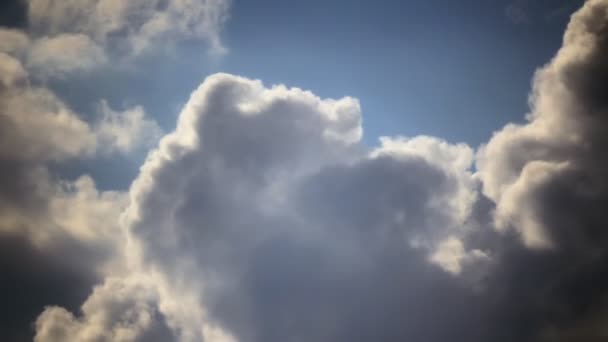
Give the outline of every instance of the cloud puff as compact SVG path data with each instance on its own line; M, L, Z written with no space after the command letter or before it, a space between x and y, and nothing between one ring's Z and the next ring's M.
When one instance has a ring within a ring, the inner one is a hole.
M360 108L353 98L321 99L306 91L282 86L264 87L261 82L219 73L206 79L182 110L176 131L163 138L158 149L151 153L131 189L131 202L124 219L130 245L128 252L137 270L153 277L158 296L156 304L177 340L184 341L280 341L299 339L326 341L366 336L371 339L420 336L428 341L441 340L454 333L466 336L473 334L472 321L461 318L465 305L454 305L455 311L441 313L421 303L438 296L451 303L463 301L474 294L433 263L431 256L442 239L461 232L475 198L475 185L469 170L473 153L465 145L451 145L431 137L383 139L380 147L370 150L361 145ZM60 325L60 329L72 329L75 319L83 330L90 330L87 315L77 319L58 308L39 317L39 341L47 341L43 327ZM426 329L422 323L437 314L458 323L445 330ZM450 265L459 265L463 256L445 254L440 263L452 258ZM419 316L405 320L400 318L417 311Z
M592 0L573 16L557 56L536 73L527 124L506 126L476 153L470 147L430 137L385 137L373 149L362 144L361 109L356 98L322 99L308 91L279 85L267 87L259 81L226 74L210 75L192 95L180 114L176 130L162 138L148 157L128 192L98 191L90 177L58 182L50 173L49 162L96 154L107 144L119 151L133 150L139 132L154 131L156 126L146 119L140 106L117 112L102 101L98 123L84 122L48 90L29 85L27 68L18 59L22 39L12 31L4 46L2 101L18 103L6 108L43 108L49 129L37 137L18 110L3 111L2 119L16 127L0 158L8 177L0 177L0 211L3 225L27 233L32 249L44 240L55 252L102 241L115 250L122 268L112 264L95 275L104 277L78 311L73 303L49 303L35 323L37 342L72 340L131 341L345 341L360 340L442 342L456 337L468 341L595 341L605 337L607 272L604 229L606 197L606 101L603 95L608 79L606 66L608 1ZM91 12L83 13L82 3L63 2L35 24L53 34L85 34L99 45L115 44L114 38L137 40L155 36L171 18L150 19L149 13L157 10L138 2L90 1ZM87 252L60 259L76 260L97 269L108 260ZM75 141L70 147L53 144L58 131ZM36 0L31 10L53 3ZM127 24L123 19L134 13L142 14ZM46 232L51 238L30 239Z
M67 33L87 35L93 42L121 55L137 55L150 48L159 40L171 44L176 40L199 39L207 40L215 51L224 51L219 36L219 32L226 18L230 2L226 0L138 0L134 1L100 0L67 1L55 0L28 0L28 18L32 33L36 36L53 36Z
M67 82L76 75L87 76L103 67L109 67L108 61L128 61L158 46L168 47L182 40L206 40L214 52L225 51L219 39L219 30L226 17L229 3L225 1L144 1L124 3L120 1L27 1L28 22L22 30L0 28L0 243L23 245L22 252L8 250L7 255L14 258L2 264L4 278L21 285L17 290L7 284L1 292L2 301L20 302L19 309L5 305L0 311L1 318L11 317L10 329L2 329L3 338L18 341L31 339L29 327L41 305L64 305L73 311L94 282L110 269L114 272L123 267L120 261L125 244L118 218L129 200L124 191L101 191L89 175L64 179L58 170L70 162L112 157L113 153L129 154L154 144L161 134L158 124L147 116L142 106L115 110L103 99L94 113L77 113L52 90L53 82L59 80ZM62 277L68 282L59 287ZM116 333L112 338L119 338L123 333ZM54 338L52 333L43 338Z
M29 38L25 33L19 30L14 29L0 28L0 52L9 54L22 55L25 51L30 43Z
M155 121L147 118L143 107L139 106L134 107L121 112L114 111L108 104L107 101L101 101L99 108L102 117L96 125L95 130L99 144L105 147L107 151L111 151L116 150L125 153L127 153L141 147L149 147L155 144L162 135L161 129Z
M499 318L519 324L519 329L513 329L511 337L516 341L533 334L535 341L598 341L605 338L605 330L596 323L606 319L606 243L607 239L605 206L608 202L608 165L604 154L608 146L608 102L604 93L608 87L608 1L595 0L587 2L572 18L565 33L563 45L554 58L536 73L530 98L531 108L527 123L519 125L510 124L494 134L491 140L479 151L477 165L484 192L496 205L493 222L502 235L498 242L499 266L489 280L487 287L507 300L498 300Z
M36 335L33 341L57 342L69 340L77 342L92 341L114 341L118 342L139 341L166 341L169 333L163 322L158 320L158 314L152 304L156 294L143 284L131 283L124 279L109 278L104 284L97 287L83 305L82 310L84 318L80 320L75 318L71 313L62 308L56 307L49 307L39 316L36 322Z
M91 70L97 67L102 66L106 63L107 58L104 50L97 45L87 36L83 34L62 34L51 37L43 37L34 41L31 46L28 52L27 61L28 68L39 77L50 78L48 77L61 78L67 74Z
M113 111L105 101L101 102L98 122L90 124L82 119L75 113L48 88L29 85L28 74L19 61L11 56L0 53L0 70L6 71L0 80L4 87L0 89L0 100L3 106L0 115L1 133L0 155L6 158L31 161L59 161L75 157L90 156L100 149L107 151L117 150L128 152L140 146L152 143L160 133L160 129L154 120L146 118L143 108L139 106L120 112Z
M608 6L605 1L590 1L573 16L564 37L564 44L552 61L536 73L531 98L532 112L528 115L529 123L522 125L510 124L496 134L479 153L478 168L484 185L483 192L497 203L496 220L500 228L512 227L518 230L527 245L540 247L572 247L579 243L583 246L596 245L604 220L600 203L605 203L607 193L606 162L603 156L607 143L606 137L608 102L603 98L608 78L608 69L605 62L608 52L606 23L608 19Z
M590 1L574 15L557 56L536 74L528 123L503 127L476 155L476 175L470 169L475 153L465 145L453 145L432 137L382 138L380 146L371 149L361 144L361 112L356 99L321 99L309 92L282 86L264 87L260 82L225 74L210 75L192 95L180 115L176 130L163 138L155 151L151 152L130 190L130 204L123 217L132 274L145 278L155 295L149 303L161 316L175 341L405 340L444 341L455 336L468 341L560 341L600 339L604 331L599 324L605 317L606 288L603 208L606 201L604 149L606 124L604 99L607 1ZM37 320L39 341L45 341L45 326L86 331L95 324L86 311L80 318L56 307L48 310ZM120 315L115 316L121 326L134 322ZM103 303L115 303L111 292Z
M152 50L165 49L164 53L169 53L176 43L192 40L207 41L212 54L223 54L227 49L222 45L219 33L228 16L230 0L139 0L135 1L97 0L70 1L52 0L26 0L28 18L26 27L22 30L0 28L0 53L7 53L20 60L30 72L32 77L45 79L54 78L63 79L74 74L91 71L105 66L109 59L116 61L130 60Z
M82 288L89 289L92 283L114 259L114 255L120 256L123 242L117 218L125 207L128 199L125 192L99 191L90 177L85 175L74 180L63 180L53 172L59 165L68 161L88 159L101 155L107 157L116 152L128 153L153 143L159 132L158 124L146 117L142 107L133 107L122 112L114 111L104 101L89 123L76 113L51 90L31 80L32 65L22 63L31 52L29 38L20 32L0 29L1 42L0 63L0 242L18 240L24 247L24 253L36 255L32 262L43 264L68 278L79 279L74 286L66 285L64 291L72 296L54 290L50 292L67 305L74 298L81 300ZM22 264L9 263L5 276L23 284L25 288L34 288L29 270L37 268L26 258ZM14 316L32 320L31 306L34 302L43 305L54 298L50 296L36 296ZM27 321L18 321L12 328L27 336ZM41 280L57 280L56 276L45 272L38 272ZM58 260L79 259L77 268L70 262L58 262ZM72 56L53 51L49 51L49 56ZM23 294L24 302L30 296L19 291L12 291ZM12 293L8 292L2 292L3 300ZM0 309L1 317L10 307ZM46 71L52 61L44 61Z

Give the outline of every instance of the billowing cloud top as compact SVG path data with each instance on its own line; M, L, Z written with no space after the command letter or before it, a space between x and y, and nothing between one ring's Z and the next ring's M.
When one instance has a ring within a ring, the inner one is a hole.
M75 341L209 341L438 341L602 341L606 335L607 257L604 208L608 198L608 171L603 152L608 147L605 91L608 87L608 0L590 0L573 15L557 55L534 75L530 112L524 124L508 124L478 149L432 137L382 137L377 147L362 144L362 110L357 98L323 99L308 91L222 73L208 76L183 106L175 130L165 136L140 105L118 111L101 99L92 119L84 119L39 80L81 70L118 56L137 55L157 40L174 35L207 39L214 48L221 47L217 33L229 4L219 1L104 1L65 2L30 0L31 32L0 30L0 104L0 165L4 173L0 180L0 241L17 241L27 247L21 252L7 248L6 255L49 260L67 280L63 294L93 289L76 300L44 301L31 319L36 342ZM61 181L53 166L67 161L129 153L149 143L154 145L128 191L99 191L90 175ZM18 273L15 262L3 266L15 280L38 271L31 262ZM55 53L67 40L71 46L89 45L86 56Z

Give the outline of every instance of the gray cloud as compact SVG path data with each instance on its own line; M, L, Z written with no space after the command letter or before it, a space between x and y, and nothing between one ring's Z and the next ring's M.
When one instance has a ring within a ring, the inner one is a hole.
M38 137L15 109L0 117L15 128L9 132L24 148L3 144L0 203L5 232L0 241L17 236L27 245L24 254L50 256L49 265L61 259L48 275L33 267L40 261L26 262L22 272L48 277L65 274L73 279L51 299L39 298L22 308L22 316L31 319L32 308L45 301L35 324L35 341L265 341L411 340L433 342L457 338L466 341L601 341L605 336L607 274L604 230L608 172L603 154L606 146L606 110L608 1L592 0L573 16L557 56L535 74L528 123L507 125L476 153L465 144L450 144L434 137L384 137L376 148L362 145L361 110L356 98L322 99L308 91L282 86L265 87L261 82L227 74L211 75L195 90L179 116L176 130L162 138L148 157L128 193L99 191L89 177L59 182L49 171L48 162L77 158L99 152L98 143L115 145L117 150L130 150L137 140L130 132L153 130L139 106L119 113L101 102L101 122L84 122L49 91L28 85L28 69L18 56L30 40L12 32L0 32L11 39L0 45L5 103L30 96L23 108L45 109L50 129ZM69 26L100 41L111 40L107 32L71 17L51 14L35 24L57 34L73 34ZM123 28L122 18L135 8L107 1L110 24ZM143 8L141 22L136 20L132 39L139 39L150 9ZM77 304L94 280L104 277L78 310ZM75 140L69 147L54 143L53 134L62 134ZM107 264L107 248L114 248L118 262ZM47 240L30 237L43 232L56 238ZM66 255L67 245L85 248ZM54 229L32 230L42 222ZM9 263L6 268L17 272L17 266ZM63 290L79 294L65 297ZM13 233L31 231L26 237Z
M562 48L554 60L536 74L529 124L505 126L477 155L478 174L471 174L472 151L468 147L448 144L433 138L385 138L380 147L370 150L360 145L360 110L354 99L322 100L309 93L283 87L265 88L258 82L227 75L210 76L192 96L180 115L177 131L163 138L158 149L150 154L131 190L131 203L124 220L131 243L130 256L137 271L149 270L158 295L155 303L178 341L402 340L443 341L454 336L471 341L498 341L591 340L600 338L604 291L602 233L605 173L601 156L604 139L604 102L601 96L606 2L590 1L572 18ZM72 321L87 322L87 314Z
M605 318L606 274L605 270L606 260L605 208L608 197L608 171L605 157L608 107L604 94L608 86L606 59L608 51L608 1L588 1L581 10L574 14L565 34L563 45L551 62L539 70L535 75L528 123L521 125L509 125L497 133L479 153L477 165L483 185L483 192L497 204L493 218L497 228L508 235L513 231L527 248L517 247L518 242L511 239L501 239L502 258L496 275L495 291L503 290L507 299L522 298L518 304L501 302L501 308L504 314L527 327L524 331L536 332L541 340L554 341L596 341L604 338L605 330L596 323Z
M226 0L170 0L166 1L156 0L139 0L126 2L113 0L58 1L54 0L27 0L29 24L33 36L60 36L64 34L84 34L93 42L120 56L132 56L137 55L158 45L154 43L172 44L175 40L186 39L198 39L207 40L214 51L221 52L225 49L221 43L219 32L227 16L230 1Z
M419 337L429 341L440 341L452 335L475 336L473 315L464 315L466 302L477 295L465 282L442 269L447 264L459 266L463 256L444 253L438 263L432 257L438 245L452 234L463 234L475 197L475 183L469 170L474 153L466 145L451 145L431 137L383 139L381 147L369 150L360 145L360 108L355 99L324 100L300 89L277 86L267 89L259 82L220 73L210 77L195 91L181 113L177 130L161 140L160 147L150 155L131 191L131 204L124 217L131 243L130 256L135 264L135 279L140 279L150 268L158 307L179 341L229 341L342 340L364 336L368 339L395 339ZM443 330L430 329L423 323L438 315L451 324ZM438 311L424 304L440 297L454 310ZM67 329L79 324L88 331L89 312L82 317L66 320ZM41 328L61 321L44 314L37 321ZM98 305L111 306L114 300L110 295ZM39 330L38 339L45 342L45 331Z
M56 165L69 161L121 152L127 153L153 142L159 132L158 124L146 118L143 108L136 107L121 111L113 110L103 102L91 123L87 122L66 104L50 89L32 80L32 73L42 75L29 57L43 55L37 48L39 41L32 42L22 31L0 28L0 185L0 244L7 244L7 261L2 268L3 280L7 282L0 293L2 303L14 303L0 307L1 317L12 317L8 325L3 324L2 337L11 340L31 340L34 330L30 325L44 305L64 305L72 309L85 298L91 288L107 270L121 268L117 260L121 255L123 241L117 219L129 200L124 191L99 191L90 177L86 175L73 179L62 179L51 171ZM39 60L46 72L55 61L57 68L79 68L80 56L59 53L53 44L42 49L48 58L75 58L71 61ZM11 242L22 247L22 252L12 251ZM14 307L20 301L23 305Z

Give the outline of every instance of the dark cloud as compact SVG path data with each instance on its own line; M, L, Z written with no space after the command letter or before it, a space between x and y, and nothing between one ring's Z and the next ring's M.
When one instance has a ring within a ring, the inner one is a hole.
M500 229L517 233L524 245L520 246L517 239L499 238L499 262L489 289L505 297L497 307L509 321L525 323L518 340L524 338L551 341L595 341L605 337L605 329L596 323L606 318L605 296L608 292L606 236L605 226L608 219L604 209L608 203L608 165L604 156L608 143L606 138L608 109L604 94L608 88L606 73L606 54L608 50L608 3L604 1L588 1L582 9L574 14L565 34L563 46L552 61L536 73L532 98L532 110L527 124L519 126L511 125L496 133L480 153L478 166L486 195L496 202L495 222Z
M78 310L79 305L87 298L93 286L100 280L96 272L88 268L88 264L82 260L78 249L83 247L75 243L62 242L62 246L56 247L64 252L60 255L41 250L23 237L16 235L3 235L0 239L0 273L2 277L0 284L0 319L2 323L0 330L0 335L4 341L21 342L31 341L34 335L34 323L42 308L49 305L60 305L73 310Z
M17 28L21 29L27 27L27 3L23 0L5 0L0 3L0 26L13 28Z

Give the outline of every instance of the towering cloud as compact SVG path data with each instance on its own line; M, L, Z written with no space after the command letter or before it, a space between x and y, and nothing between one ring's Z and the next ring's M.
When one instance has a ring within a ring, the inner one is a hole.
M159 148L152 152L131 189L131 203L124 220L131 246L128 251L137 270L151 270L158 308L179 341L223 340L280 341L298 338L325 341L366 336L370 338L422 336L426 340L441 340L451 334L474 334L471 320L462 319L465 301L474 294L433 262L458 274L464 251L454 257L443 250L431 257L440 241L452 234L462 234L475 197L475 184L468 169L472 161L473 151L464 145L453 146L433 138L398 139L384 138L380 147L368 151L359 142L361 135L359 102L351 98L323 100L304 90L279 86L266 88L259 82L220 73L206 79L182 111L176 131L162 139ZM46 327L83 325L92 324L89 310L78 320L52 307L39 318L39 342L47 340ZM425 329L423 322L440 313L425 304L438 295L453 305L454 311L443 313L456 323L446 330ZM479 250L466 258L472 263L486 263L488 257ZM110 307L117 299L110 292L97 304ZM403 320L399 317L417 310L420 317ZM127 324L123 319L107 330Z
M496 216L497 224L500 228L512 227L518 230L527 245L533 247L574 248L578 245L588 247L601 241L604 219L601 208L607 194L606 162L603 156L607 143L606 136L608 104L605 99L608 79L608 67L605 62L608 55L608 12L606 1L589 1L580 11L573 16L564 37L564 44L552 61L536 73L531 98L532 112L528 115L529 123L522 125L509 125L495 135L479 154L478 166L484 185L484 193L498 203Z
M606 273L606 225L608 218L605 213L608 196L608 166L605 154L608 144L608 103L606 99L608 87L608 1L587 1L582 9L573 15L564 37L563 45L555 57L535 74L528 123L521 125L508 125L500 131L480 150L477 163L484 193L496 203L494 221L498 230L514 230L528 250L524 251L508 246L500 274L507 277L501 281L520 282L519 286L510 285L510 298L525 298L527 303L517 304L520 316L531 322L547 325L543 337L550 341L599 341L606 337L606 331L597 322L605 319Z

